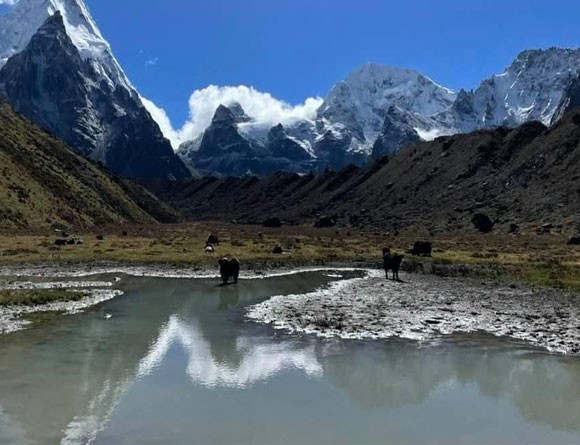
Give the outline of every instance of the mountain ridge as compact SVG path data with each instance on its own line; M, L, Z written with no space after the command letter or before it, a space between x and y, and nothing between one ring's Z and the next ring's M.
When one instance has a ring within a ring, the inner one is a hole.
M474 89L456 92L439 84L415 70L368 63L355 69L343 80L334 85L312 120L303 120L294 125L285 126L286 133L296 141L311 147L319 171L325 168L340 168L350 162L362 165L365 160L395 154L404 146L418 140L429 141L441 136L471 132L480 129L502 126L514 127L523 123L538 120L549 126L557 113L558 107L580 69L580 49L551 47L547 49L531 49L520 52L511 64L500 73L486 78ZM334 155L343 154L329 161L316 155L317 145L324 141ZM252 131L241 135L248 141L252 141ZM232 173L218 169L214 173L227 175ZM193 141L183 145L189 149L194 146ZM286 168L290 170L299 171L299 168ZM183 149L177 154L184 155ZM186 162L192 161L184 156Z
M322 171L327 168L339 169L350 163L360 165L384 155L394 155L405 145L442 136L501 126L514 127L523 123L537 120L549 125L562 115L560 107L580 70L580 48L524 49L502 72L489 76L473 89L455 92L413 69L368 63L356 68L333 86L314 115L310 111L286 122L263 122L245 113L243 104L230 101L223 104L241 115L230 127L222 126L223 136L212 122L205 130L214 136L203 139L204 135L182 144L176 155L160 130L168 124L156 122L149 111L150 107L131 84L114 55L108 42L104 39L83 0L21 0L0 18L0 91L20 112L63 139L86 156L102 162L118 174L150 180L157 176L175 178L190 177L190 170L224 175L254 173L265 175L277 169L294 172ZM61 28L46 36L58 39L59 33L67 36L68 41L59 45L39 44L39 31L58 13L62 19ZM235 133L244 153L229 151L222 145L211 146L210 141L225 141ZM283 125L283 137L269 137L279 124ZM63 84L69 86L66 100L60 88ZM201 146L207 155L202 159L200 152Z
M580 177L580 109L574 109L551 128L539 122L527 122L515 128L500 127L438 138L434 141L412 144L393 157L383 157L365 167L348 166L339 171L328 171L318 174L274 173L263 178L251 177L208 177L172 184L158 184L154 191L177 207L190 219L206 219L235 220L241 223L260 224L269 217L277 217L290 224L311 223L323 215L333 216L341 226L390 230L413 227L417 229L452 232L459 231L473 231L472 218L477 213L486 214L496 225L496 229L508 231L513 224L562 225L576 229L580 224L580 191L577 182Z

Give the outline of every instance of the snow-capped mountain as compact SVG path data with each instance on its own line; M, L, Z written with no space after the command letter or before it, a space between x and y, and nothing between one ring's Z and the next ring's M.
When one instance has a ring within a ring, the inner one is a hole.
M253 173L264 174L276 169L299 172L330 168L339 169L350 163L361 164L373 157L395 154L401 147L417 141L501 125L514 126L534 119L549 125L577 101L573 82L580 72L580 49L525 50L502 73L489 77L473 90L454 91L438 84L418 71L368 63L354 70L343 80L334 85L316 112L314 107L306 114L300 114L284 121L263 120L251 115L261 113L252 106L248 115L241 105L232 101L216 109L214 120L209 124L212 109L205 113L206 132L181 145L178 156L201 171L235 174ZM187 177L190 173L173 151L114 56L109 43L104 39L83 0L20 0L0 17L0 93L19 111L44 128L51 131L88 157L102 162L118 174L136 177Z
M415 138L412 134L413 130L423 139L428 140L438 136L469 132L479 129L501 126L513 127L529 121L540 121L548 126L563 115L562 101L569 97L574 97L573 84L580 70L580 49L551 48L544 50L526 50L519 54L512 64L501 73L484 80L475 90L469 91L461 90L457 95L453 104L444 111L432 115L399 107L396 115L387 116L384 127L375 144L375 155L392 154Z
M394 154L404 146L424 140L431 140L437 137L499 126L513 126L535 120L548 124L566 109L562 102L567 97L571 97L567 104L576 103L573 83L580 69L580 50L553 48L545 50L530 50L522 52L506 70L483 81L475 90L455 92L440 85L416 71L373 64L367 64L355 70L343 81L336 83L312 120L302 119L283 127L285 138L291 138L294 147L302 147L313 159L308 168L323 169L329 167L339 169L350 163L361 164L369 159ZM245 121L236 123L239 138L254 146L268 147L268 157L277 152L268 135L269 130L244 113ZM187 162L191 162L201 143L200 139L182 145L179 153ZM289 158L285 170L299 171L305 166L294 164L294 160ZM216 129L212 128L214 138Z
M387 112L393 105L405 111L423 116L431 116L450 108L456 97L456 92L441 86L417 71L373 64L369 63L355 70L343 81L336 84L332 89L319 110L319 119L330 124L341 124L345 126L360 145L366 147L362 150L368 154L383 126Z
M103 163L113 171L124 176L140 178L169 177L188 177L189 171L174 153L169 142L164 138L157 124L143 106L140 96L131 84L113 55L110 46L101 34L82 0L21 0L0 18L0 92L17 110L42 127L54 133L87 157Z
M309 146L287 134L285 127L281 124L270 129L264 137L262 126L256 124L245 112L238 102L226 105L220 105L217 109L211 123L202 136L193 141L183 144L178 151L179 156L201 173L215 173L238 176L249 173L263 175L273 171L304 171L316 169L316 158L308 151Z
M267 148L267 157L271 161L272 157L285 159L284 171L304 171L304 162L308 158L307 169L320 170L330 167L337 170L348 164L363 164L372 153L373 146L385 124L389 109L393 106L415 117L414 121L421 121L421 116L429 116L450 108L456 96L454 92L437 84L430 79L415 71L372 64L367 64L352 72L347 79L334 86L313 119L300 119L284 126L266 127L252 119L236 123L238 135L250 145ZM200 164L200 150L202 138L184 143L177 152L181 157L196 168L207 171L208 163ZM223 169L224 163L220 162L221 167L213 171L224 174L233 174L230 168ZM224 155L223 146L219 146L213 154L221 159ZM215 137L216 129L213 123L207 130ZM287 155L290 148L297 157L280 156L281 152ZM239 108L239 104L223 104L233 110ZM395 151L401 143L395 142L391 151ZM238 159L239 154L232 154L228 157ZM262 165L259 170L268 169Z
M97 73L101 75L112 85L119 85L129 89L133 88L113 54L109 43L103 38L86 5L83 0L20 0L7 14L0 16L0 69L10 57L24 50L38 29L57 11L61 13L66 32L83 59L89 61Z
M514 126L530 121L539 121L549 126L566 90L580 69L580 49L551 48L546 50L524 50L503 73L495 75L483 81L475 91L461 93L456 104L448 110L435 117L436 125L453 132L465 132L480 128L487 128L497 126Z

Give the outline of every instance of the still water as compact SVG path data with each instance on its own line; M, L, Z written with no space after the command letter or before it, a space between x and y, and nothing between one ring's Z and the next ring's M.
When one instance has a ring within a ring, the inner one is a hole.
M483 336L468 336L439 339L427 344L399 341L386 342L326 340L305 336L292 336L244 320L245 308L274 295L308 292L335 279L317 272L242 282L236 287L217 287L214 280L190 280L124 277L119 286L126 294L81 315L54 318L22 332L0 337L0 444L365 444L580 444L580 359L548 355L520 344ZM113 315L105 321L104 313Z

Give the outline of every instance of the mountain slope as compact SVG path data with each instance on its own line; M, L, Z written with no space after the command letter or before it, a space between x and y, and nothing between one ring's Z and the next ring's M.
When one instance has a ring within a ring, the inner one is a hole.
M512 223L532 223L577 224L580 212L580 110L575 110L550 129L540 123L532 122L513 129L503 127L441 138L409 146L393 158L384 157L363 169L351 166L340 171L306 176L278 173L261 180L255 177L235 178L207 178L176 184L167 184L156 191L194 219L236 219L242 222L260 222L270 216L276 216L292 222L312 221L317 215L330 214L346 225L394 229L410 226L451 231L472 230L471 219L475 213L483 212L506 229Z
M189 177L189 172L178 157L174 154L169 142L163 136L159 127L144 107L137 92L130 84L92 20L82 0L22 0L5 15L0 17L0 25L5 26L0 34L0 92L17 110L42 127L52 132L87 157L102 162L115 173L128 177L147 179L159 177L176 178ZM42 17L46 17L38 29L34 28Z
M138 185L115 178L97 165L75 153L63 143L40 129L19 115L4 101L0 98L0 229L27 228L40 228L61 225L69 225L79 229L107 223L133 222L138 223L150 223L156 220L175 221L178 214Z

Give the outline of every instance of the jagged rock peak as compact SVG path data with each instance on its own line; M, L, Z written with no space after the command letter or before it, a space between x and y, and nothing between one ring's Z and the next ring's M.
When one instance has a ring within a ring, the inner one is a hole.
M135 178L177 178L190 176L188 170L175 155L168 141L164 139L158 126L144 107L137 92L123 84L112 82L106 71L106 65L95 59L84 58L67 31L65 15L58 10L47 16L45 21L30 40L24 49L11 57L0 70L0 92L15 109L44 129L50 131L84 156L104 163L111 171L123 176Z
M236 123L244 123L252 121L252 118L246 114L245 110L242 107L238 102L234 102L230 104L229 103L228 107L236 119Z
M286 131L283 125L281 123L271 128L269 132L267 137L269 141L274 141L282 139L286 137Z
M212 119L212 126L217 125L231 125L236 123L236 118L234 114L230 108L222 104L220 104L216 110Z

